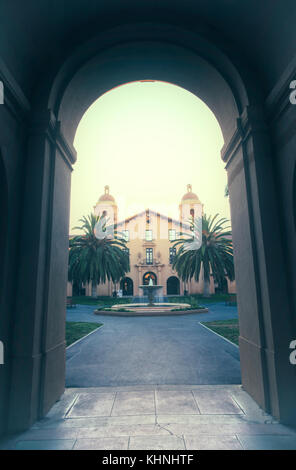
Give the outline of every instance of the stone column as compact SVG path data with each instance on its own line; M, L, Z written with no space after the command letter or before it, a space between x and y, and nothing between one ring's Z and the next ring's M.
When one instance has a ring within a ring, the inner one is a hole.
M71 165L75 160L75 152L67 145L59 131L59 125L52 114L48 111L35 117L31 126L25 172L25 184L21 230L21 237L19 263L19 274L16 298L16 317L14 332L10 400L9 431L18 431L30 426L35 420L45 415L52 405L63 394L65 382L65 312L67 277L70 191Z
M240 354L243 386L263 408L285 422L295 421L296 406L292 406L295 396L296 382L289 363L289 341L291 337L291 315L287 292L287 273L285 272L278 206L275 188L272 156L267 128L264 123L263 114L259 108L251 107L245 109L238 123L238 129L228 147L224 149L223 156L227 168L232 222L240 332Z
M157 266L157 281L158 285L162 285L162 266Z
M134 294L140 296L141 294L139 286L143 284L142 279L142 269L139 265L138 268L138 290L137 294Z

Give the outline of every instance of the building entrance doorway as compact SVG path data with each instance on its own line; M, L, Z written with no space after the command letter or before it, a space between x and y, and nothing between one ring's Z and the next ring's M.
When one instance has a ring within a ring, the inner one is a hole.
M175 276L172 276L167 279L167 295L179 295L180 293L180 283L179 279Z
M122 291L123 296L133 296L133 282L131 278L128 277L124 277L120 282L120 288Z

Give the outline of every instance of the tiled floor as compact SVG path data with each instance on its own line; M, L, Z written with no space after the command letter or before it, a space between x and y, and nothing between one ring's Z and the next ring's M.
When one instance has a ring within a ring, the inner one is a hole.
M114 387L79 389L67 389L61 400L55 404L47 417L37 423L29 430L2 442L1 449L92 449L115 450L132 449L153 450L157 449L172 450L186 449L191 450L214 449L296 449L296 431L278 423L271 417L262 411L256 404L242 389L240 385L154 386L145 386L131 387Z

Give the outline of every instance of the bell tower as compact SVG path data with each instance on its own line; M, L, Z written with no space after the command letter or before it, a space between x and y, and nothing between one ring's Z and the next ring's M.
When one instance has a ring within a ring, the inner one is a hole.
M104 194L99 197L98 201L94 207L94 214L97 215L105 216L109 222L107 223L113 225L117 224L118 208L115 199L110 193L110 189L109 185L105 185L104 190Z
M191 220L202 217L203 211L203 205L196 194L192 192L192 185L187 183L187 193L184 194L181 200L179 207L179 216L181 224L189 224Z

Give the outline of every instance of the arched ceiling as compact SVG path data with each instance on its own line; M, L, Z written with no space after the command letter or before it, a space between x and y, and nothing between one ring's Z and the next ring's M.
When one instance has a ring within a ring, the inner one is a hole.
M243 95L236 101L233 91L213 66L190 50L168 43L146 41L127 43L108 48L85 63L77 71L62 92L62 98L55 110L62 129L63 134L69 142L73 142L76 130L80 120L90 105L100 96L116 86L133 81L146 79L159 80L176 84L195 94L207 104L215 115L221 127L225 142L231 139L236 129L236 122L241 110L237 107L246 105L247 96Z
M250 0L246 1L232 0L186 0L180 1L166 0L61 0L0 0L0 56L27 96L30 99L41 76L47 73L48 68L54 64L58 68L76 47L87 41L101 31L123 24L146 22L162 22L197 32L220 47L226 53L230 51L241 56L262 83L266 94L270 91L284 69L295 54L296 34L295 22L296 12L296 0L287 0L283 2L276 0Z

